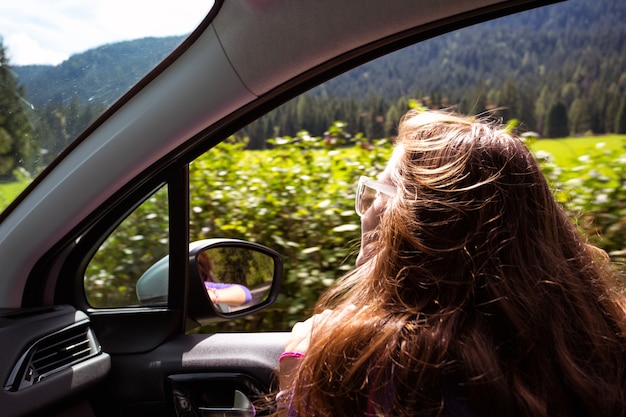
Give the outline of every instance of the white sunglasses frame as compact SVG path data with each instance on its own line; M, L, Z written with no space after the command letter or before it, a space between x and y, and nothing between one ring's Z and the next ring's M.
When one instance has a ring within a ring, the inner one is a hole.
M372 179L366 176L361 176L359 179L357 190L355 198L355 211L361 218L367 210L361 212L359 207L365 186L372 189L385 194L391 197L395 196L397 192L396 188L390 185L382 183L378 181Z

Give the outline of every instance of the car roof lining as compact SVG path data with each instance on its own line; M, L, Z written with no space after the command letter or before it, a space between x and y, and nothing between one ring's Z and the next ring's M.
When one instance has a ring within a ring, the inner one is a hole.
M498 0L481 0L446 2L435 0L410 1L394 0L383 2L379 0L361 0L358 7L338 7L336 0L320 0L313 2L290 2L244 0L231 2L214 21L216 33L228 58L244 84L257 96L267 93L281 84L282 80L291 79L315 67L369 45L373 48L380 43L389 43L390 38L405 38L411 34L435 32L437 28L448 27L456 23L459 27L480 22L485 19L509 13L513 2ZM525 1L520 7L526 9L547 2ZM245 29L231 23L238 20ZM243 44L251 47L242 49Z

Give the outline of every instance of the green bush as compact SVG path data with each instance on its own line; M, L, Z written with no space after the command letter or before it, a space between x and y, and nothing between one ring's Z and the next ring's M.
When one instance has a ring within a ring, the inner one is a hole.
M217 154L209 152L206 160L198 161L207 170L199 177L210 177L217 163L226 179L212 182L204 191L210 196L209 201L221 210L210 215L202 209L205 219L216 218L220 227L206 229L208 236L224 235L259 241L278 250L285 258L286 277L280 297L272 308L251 317L210 327L204 331L239 330L288 329L297 321L306 317L321 291L352 266L360 235L359 220L353 209L355 185L360 175L374 176L384 168L392 149L388 140L380 141L371 146L361 137L353 146L333 149L328 138L312 138L302 131L297 137L276 139L273 151L243 152L241 145L221 144ZM626 152L604 149L600 145L581 155L574 164L565 168L555 165L553 156L545 152L538 153L538 159L559 200L590 242L605 249L618 262L625 260L626 234ZM203 222L195 220L196 231ZM199 174L192 169L192 179Z
M370 144L358 136L349 147L336 148L344 140L343 123L333 124L326 138L312 137L306 132L300 132L297 136L276 138L272 141L273 149L262 151L243 151L243 143L222 143L190 166L191 196L191 240L213 237L235 237L258 242L273 248L283 255L285 263L285 277L280 297L271 309L243 320L221 324L220 329L228 328L240 330L285 329L307 315L320 293L340 275L352 267L360 239L360 221L353 208L357 182L360 175L373 176L383 170L392 148L387 140L380 140Z
M190 165L191 209L191 240L219 237L241 238L269 246L284 255L285 275L280 297L272 307L251 316L206 327L202 332L287 330L296 322L307 317L320 293L353 266L360 238L360 221L354 210L355 189L360 175L375 176L383 170L392 150L389 140L369 141L362 137L347 139L341 123L336 122L325 137L312 137L305 131L293 137L274 138L271 150L247 151L244 144L227 141L212 149ZM597 147L589 150L572 163L557 165L551 154L537 151L538 159L559 200L591 242L607 250L615 260L621 262L625 259L626 237L626 154L623 149ZM95 301L103 300L104 305L127 305L134 296L134 283L139 275L163 254L167 236L167 216L165 195L157 194L138 209L106 243L98 254L98 261L91 264L86 279L87 290Z
M543 172L551 184L557 198L563 205L579 228L588 238L591 243L606 250L614 261L621 267L626 260L626 149L622 141L622 148L617 150L605 147L601 141L571 162L559 166L555 164L553 155L540 151L537 156L542 166Z

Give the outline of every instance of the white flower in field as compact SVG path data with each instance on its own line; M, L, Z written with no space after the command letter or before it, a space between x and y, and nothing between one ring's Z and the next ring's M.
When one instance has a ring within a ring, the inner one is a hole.
M585 162L589 162L591 159L592 158L588 155L583 155L579 157L578 160L579 161L584 163Z
M604 142L599 142L594 146L598 149L600 149L606 146L606 143Z
M338 226L337 226L332 229L333 232L340 232L353 231L361 227L359 226L361 225L353 224L346 224Z
M303 249L301 252L303 254L309 254L320 251L321 249L321 247L317 246L313 247L311 247Z
M583 186L582 185L584 184L584 180L581 178L573 178L569 180L565 183L571 187Z
M603 193L598 195L597 195L594 200L594 204L601 205L601 204L605 204L609 202L609 198L607 194Z
M321 208L325 208L330 206L331 205L331 201L330 199L326 199L321 201L317 204L317 207Z
M600 172L594 169L593 169L589 171L589 177L595 179L599 178L603 175Z
M547 162L551 162L553 159L553 157L551 153L542 150L538 150L535 154L535 156L538 161Z

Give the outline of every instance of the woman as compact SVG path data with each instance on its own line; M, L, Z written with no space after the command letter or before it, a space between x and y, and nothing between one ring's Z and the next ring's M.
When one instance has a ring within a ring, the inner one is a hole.
M209 298L220 311L225 312L231 307L236 307L244 305L252 300L252 295L250 290L245 286L240 284L217 282L213 269L212 263L208 255L207 250L198 254L197 262L199 274L203 282L206 291ZM169 270L169 254L154 264L147 270L142 275L138 280L136 286L136 291L138 299L144 304L159 303L167 302L168 292Z
M319 300L314 317L295 326L280 361L278 409L296 416L626 416L626 386L625 311L622 283L601 251L588 245L555 200L535 160L522 142L498 125L441 112L409 113L402 119L392 158L378 180L361 179L356 207L362 219L362 244L355 268Z
M198 270L211 301L223 310L227 307L235 307L244 305L252 300L252 295L250 290L245 286L240 284L219 282L215 276L212 262L208 254L208 250L199 253L197 257Z

